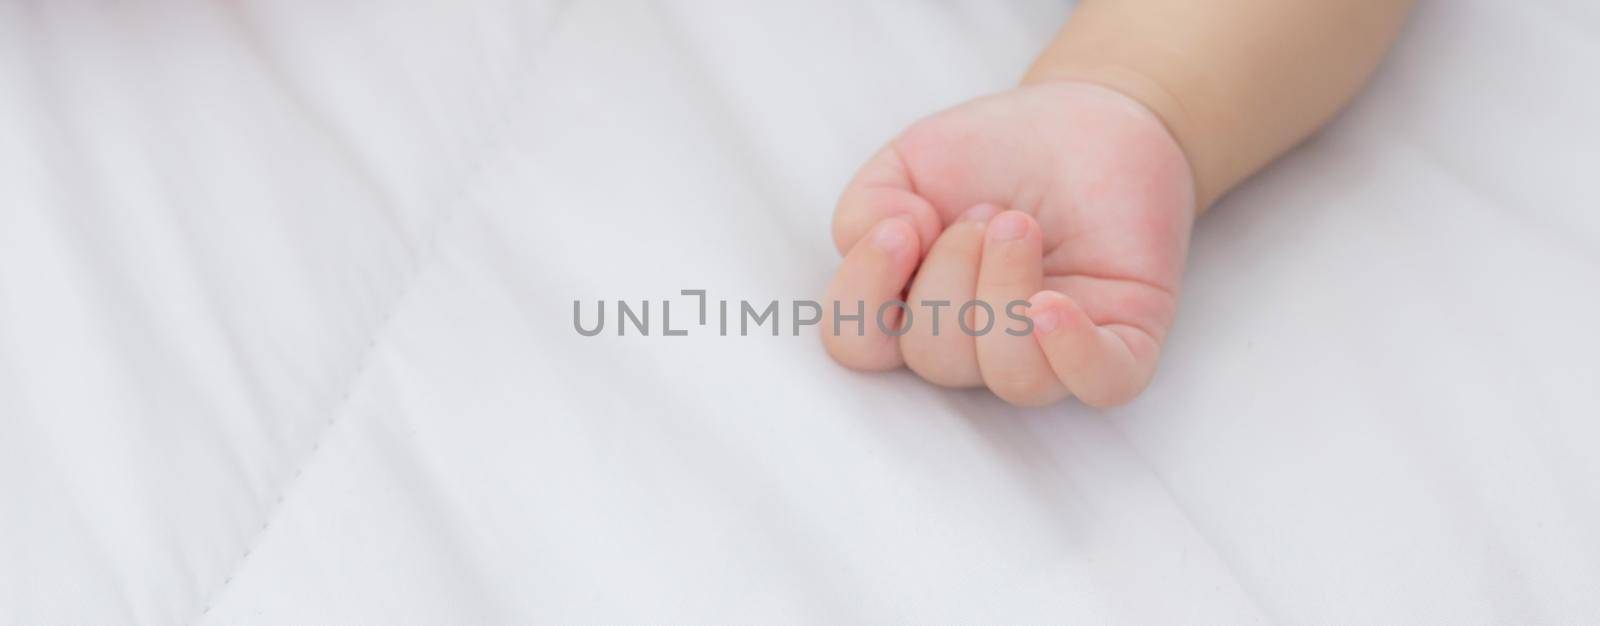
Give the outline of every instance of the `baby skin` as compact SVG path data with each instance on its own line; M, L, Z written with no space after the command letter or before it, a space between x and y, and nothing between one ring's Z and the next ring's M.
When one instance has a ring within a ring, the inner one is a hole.
M824 345L835 360L853 369L887 370L905 366L932 384L956 388L985 387L1013 405L1038 406L1073 396L1094 407L1127 403L1148 387L1175 315L1193 221L1215 199L1319 128L1360 88L1396 36L1410 7L1406 0L1286 0L1266 4L1249 0L1084 0L1018 88L968 102L915 123L867 161L844 191L834 216L833 240L844 257L824 302ZM1031 332L1006 332L1009 310L1031 322ZM846 316L864 310L868 323L836 323L835 310ZM959 306L971 301L986 303L954 321ZM947 303L940 325L927 318L940 303ZM888 323L869 323L880 309Z

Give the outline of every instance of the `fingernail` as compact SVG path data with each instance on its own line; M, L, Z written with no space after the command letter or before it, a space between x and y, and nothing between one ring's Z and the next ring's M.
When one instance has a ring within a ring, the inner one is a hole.
M966 211L959 216L957 221L976 221L980 222L985 221L994 216L998 211L998 207L992 204L977 204Z
M883 222L876 227L872 240L874 245L883 251L895 252L907 247L908 241L904 228L899 227L894 223L898 221L910 224L905 218L893 218Z
M1060 324L1060 314L1052 309L1047 309L1031 316L1033 320L1036 334L1047 334L1052 332L1058 328Z
M988 230L990 238L997 241L1007 241L1020 239L1024 237L1028 229L1028 220L1023 214L1015 212L1006 212L993 219L990 224Z

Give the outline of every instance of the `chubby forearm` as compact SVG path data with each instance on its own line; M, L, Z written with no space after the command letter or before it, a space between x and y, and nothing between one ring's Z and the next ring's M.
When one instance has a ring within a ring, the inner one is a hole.
M1405 0L1084 0L1058 35L1029 71L1024 83L1077 80L1102 84L1139 100L1161 117L1184 150L1196 178L1196 207L1202 211L1218 197L1323 125L1361 88L1396 36L1413 2Z

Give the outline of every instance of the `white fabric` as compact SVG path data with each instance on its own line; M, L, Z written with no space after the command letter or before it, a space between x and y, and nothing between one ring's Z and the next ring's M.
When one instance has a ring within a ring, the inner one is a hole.
M572 300L674 300L674 327L693 321L692 288L721 300L817 298L836 264L827 229L835 193L873 148L919 115L1010 84L1071 7L1047 1L782 3L598 0L413 4L366 2L0 4L0 623L1022 622L1575 623L1600 621L1600 259L1600 10L1585 0L1425 2L1373 87L1332 127L1230 197L1198 224L1179 320L1154 387L1127 408L1013 410L984 393L938 391L907 374L859 375L831 365L813 335L728 337L689 324L690 337L582 337L572 329Z

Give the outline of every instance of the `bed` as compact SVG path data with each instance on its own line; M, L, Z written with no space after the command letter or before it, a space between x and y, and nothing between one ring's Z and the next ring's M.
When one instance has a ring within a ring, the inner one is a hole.
M1369 91L1326 130L1230 196L1198 223L1178 322L1153 387L1127 407L1013 409L985 393L936 390L904 372L866 376L831 364L812 333L724 337L694 320L694 289L713 301L817 299L837 262L827 228L837 191L871 150L918 116L1012 83L1072 5L1022 1L755 3L726 1L174 2L3 4L0 14L0 623L1582 623L1600 620L1600 220L1600 8L1582 0L1424 2ZM688 336L575 333L572 303L669 301Z

